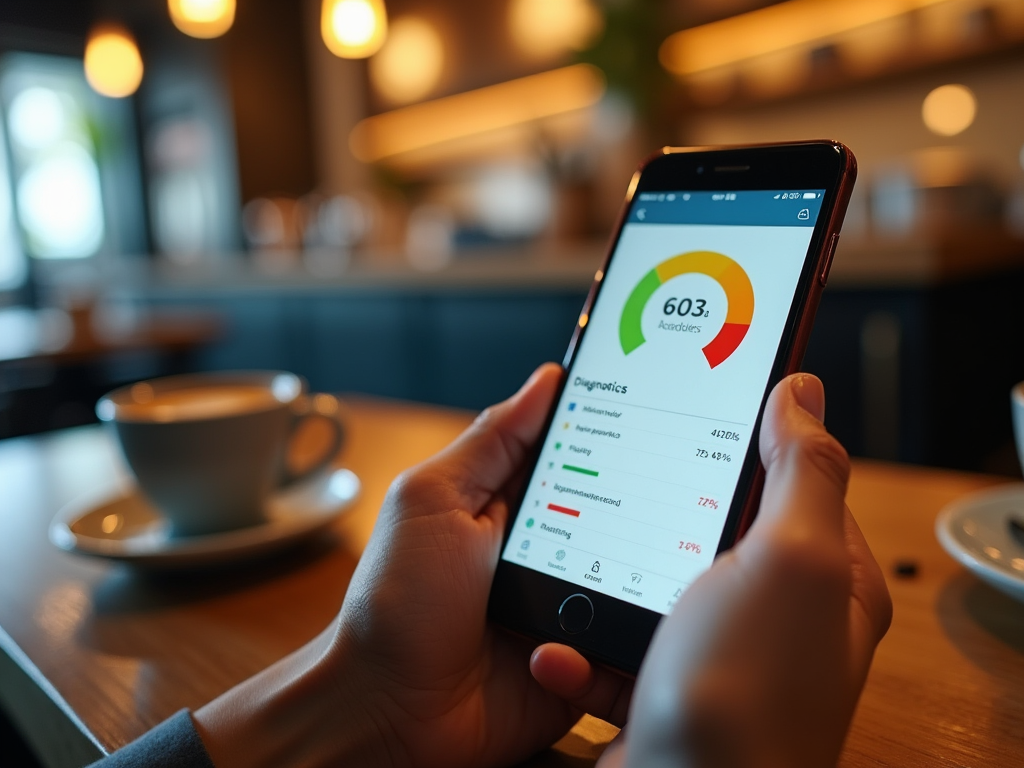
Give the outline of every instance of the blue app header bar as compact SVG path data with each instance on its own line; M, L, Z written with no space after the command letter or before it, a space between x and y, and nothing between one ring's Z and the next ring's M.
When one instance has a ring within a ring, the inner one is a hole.
M824 190L795 190L696 192L640 192L635 197L628 221L632 224L685 224L763 226L800 226L813 227L820 211Z

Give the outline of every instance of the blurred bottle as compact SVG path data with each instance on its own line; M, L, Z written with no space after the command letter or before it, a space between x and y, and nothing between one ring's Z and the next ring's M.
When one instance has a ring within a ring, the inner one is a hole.
M406 240L406 254L409 262L414 268L426 271L434 271L442 269L453 260L456 226L455 218L447 208L434 204L423 204L414 209L409 215Z
M223 215L211 164L214 143L210 128L200 119L188 117L168 120L153 129L147 146L151 177L150 189L154 244L157 251L174 264L193 265L213 258L218 251L219 217Z
M315 275L330 276L342 273L350 261L353 249L364 241L370 231L373 221L371 208L352 196L340 195L324 198L317 195L309 195L301 201L303 212L303 260L307 269Z
M247 246L252 254L253 262L258 270L273 274L286 272L296 267L300 260L300 246L302 235L301 219L302 209L298 201L288 198L278 197L274 198L256 198L245 204L242 213L243 232Z

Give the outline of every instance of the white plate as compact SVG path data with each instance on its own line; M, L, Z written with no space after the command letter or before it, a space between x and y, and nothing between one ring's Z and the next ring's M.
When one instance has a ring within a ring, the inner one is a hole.
M936 520L936 535L943 548L959 562L989 584L1016 599L1024 602L1024 545L1016 540L1011 532L1010 517L1024 523L1024 484L1012 484L970 495L954 502L943 509Z
M49 536L52 543L66 551L161 568L187 567L214 564L257 555L279 548L327 528L358 497L361 482L349 469L326 472L277 492L268 500L265 522L241 529L212 534L183 537L170 537L168 522L134 488L118 485L73 501L61 510L50 525Z

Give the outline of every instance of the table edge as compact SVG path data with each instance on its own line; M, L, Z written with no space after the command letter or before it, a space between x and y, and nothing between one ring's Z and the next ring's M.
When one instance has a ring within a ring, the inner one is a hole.
M66 701L4 629L0 628L0 704L39 758L50 768L77 767L94 761L108 754L100 741L88 728ZM48 717L39 716L47 711ZM41 723L49 724L40 728Z

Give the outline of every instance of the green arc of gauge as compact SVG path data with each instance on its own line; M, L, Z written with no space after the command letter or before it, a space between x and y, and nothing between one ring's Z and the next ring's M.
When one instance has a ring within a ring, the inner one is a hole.
M702 350L711 368L721 364L736 350L748 331L754 311L754 293L749 277L743 268L730 257L711 251L693 251L672 257L660 263L643 276L631 293L624 306L620 321L619 333L622 350L627 356L645 343L641 322L643 311L648 301L658 288L670 279L686 274L703 274L715 280L723 288L727 302L727 312L725 322L721 330Z

